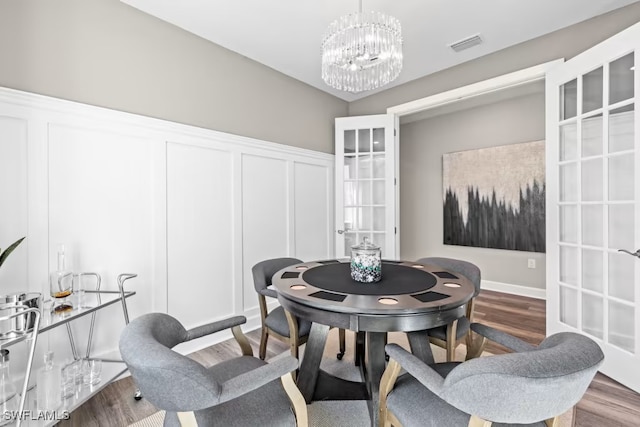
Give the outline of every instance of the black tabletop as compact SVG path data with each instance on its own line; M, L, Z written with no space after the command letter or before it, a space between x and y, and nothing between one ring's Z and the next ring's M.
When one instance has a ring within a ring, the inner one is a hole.
M382 261L382 280L374 283L361 283L352 279L350 273L350 264L348 260L330 260L303 263L290 266L276 273L273 277L273 283L280 297L310 307L339 313L372 314L413 314L442 311L461 306L471 299L475 290L474 285L465 277L446 271L434 266L402 261Z
M371 283L361 283L351 279L349 263L335 263L323 265L302 272L302 279L307 283L323 290L354 295L391 295L412 294L427 291L437 283L437 277L430 272L414 268L410 268L394 263L382 261L382 278L379 282Z

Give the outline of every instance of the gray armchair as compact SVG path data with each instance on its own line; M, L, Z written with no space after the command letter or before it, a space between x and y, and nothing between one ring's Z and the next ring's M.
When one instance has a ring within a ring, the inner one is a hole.
M164 313L150 313L133 320L123 331L119 344L122 357L140 390L148 401L158 408L166 411L164 426L177 426L196 422L200 426L246 426L250 425L273 426L307 426L307 414L304 399L295 385L291 373L298 368L298 360L288 355L268 364L252 355L251 347L239 326L247 321L242 315L208 324L187 331L178 320ZM242 350L243 355L217 364L208 368L195 361L172 350L178 344L214 333L225 329L231 329Z
M556 426L558 416L570 409L581 399L603 360L604 356L598 344L586 336L574 333L560 333L549 336L537 347L504 333L480 324L471 324L472 330L517 352L513 353L476 358L461 363L451 362L427 365L410 353L395 344L386 345L386 350L390 357L390 362L382 378L380 395L381 425L434 427L447 426L508 426L513 425ZM401 368L405 369L408 374L398 377ZM481 345L475 351L481 352Z
M259 352L260 359L265 360L268 337L271 336L289 345L292 356L298 358L298 348L307 341L311 326L311 322L303 319L298 319L279 306L268 312L266 297L277 298L277 291L268 287L272 285L272 276L283 268L304 262L295 258L275 258L262 261L251 267L254 281L254 287L258 295L261 317L261 338ZM345 333L341 328L339 332L340 350L337 356L341 360L345 351Z
M446 349L447 361L452 362L455 357L455 348L465 339L468 349L471 344L471 340L470 325L473 320L474 302L475 297L480 293L481 285L481 274L480 270L476 265L466 261L448 258L430 257L418 259L417 263L434 265L448 271L460 274L466 277L474 284L475 288L473 299L467 304L465 316L450 324L428 330L430 341L432 343Z

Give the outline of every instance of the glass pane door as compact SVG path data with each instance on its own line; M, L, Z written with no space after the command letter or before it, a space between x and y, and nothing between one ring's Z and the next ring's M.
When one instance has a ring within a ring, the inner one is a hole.
M547 150L552 164L547 165L549 190L548 211L547 334L563 331L576 331L589 335L600 343L605 353L604 373L636 390L640 390L640 373L629 373L640 360L640 259L619 250L624 249L634 253L640 246L640 182L638 170L640 163L637 108L638 76L637 69L640 26L636 25L549 72L547 79Z
M365 236L381 248L383 256L389 258L395 258L395 191L393 183L394 177L394 153L393 116L382 115L378 116L353 117L336 119L336 224L337 228L336 257L349 257L352 246L357 245Z
M572 297L579 301L578 308L569 303L560 305L560 321L629 352L635 353L635 294L634 290L636 262L618 248L635 248L635 176L634 123L635 97L633 79L635 54L631 52L592 70L560 86L559 160L560 196L558 205L560 222L559 235L560 252L559 293L561 299L570 301Z

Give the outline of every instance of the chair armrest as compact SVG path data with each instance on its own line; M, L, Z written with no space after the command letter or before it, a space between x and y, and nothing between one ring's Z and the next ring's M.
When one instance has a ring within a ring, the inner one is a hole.
M428 365L412 354L396 344L389 344L385 346L385 350L391 359L393 359L399 363L401 367L415 378L422 384L437 395L439 395L444 382L444 378Z
M478 323L471 323L471 330L493 341L506 347L515 352L527 352L536 349L536 346L530 344L520 339L491 327Z
M246 323L246 317L242 316L235 316L230 318L224 319L207 324L196 327L187 331L187 336L185 341L187 341L199 338L208 335Z
M283 376L298 369L298 360L291 356L286 356L267 364L232 378L221 384L219 403L225 402L250 392L274 380L278 380Z

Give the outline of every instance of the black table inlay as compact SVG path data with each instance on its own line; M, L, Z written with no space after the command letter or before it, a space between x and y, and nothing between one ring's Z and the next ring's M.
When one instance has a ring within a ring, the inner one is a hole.
M328 264L311 268L302 273L302 279L310 285L324 290L355 295L398 295L419 293L430 289L437 283L437 279L430 272L382 261L382 280L376 283L362 283L354 281L350 275L350 263L344 263Z
M323 261L319 261L318 263L326 265L329 264L334 264L341 263L337 260L327 260Z
M281 277L283 279L298 278L300 274L300 272L284 272Z
M449 298L449 295L441 294L443 293L433 292L426 292L420 294L412 295L412 297L422 302L431 302L447 298Z
M337 294L329 292L321 291L319 291L308 295L309 296L322 299L340 302L343 302L346 297L346 295Z
M437 275L438 277L446 279L458 279L458 277L450 273L445 271L440 271L442 272L434 272L433 274Z

